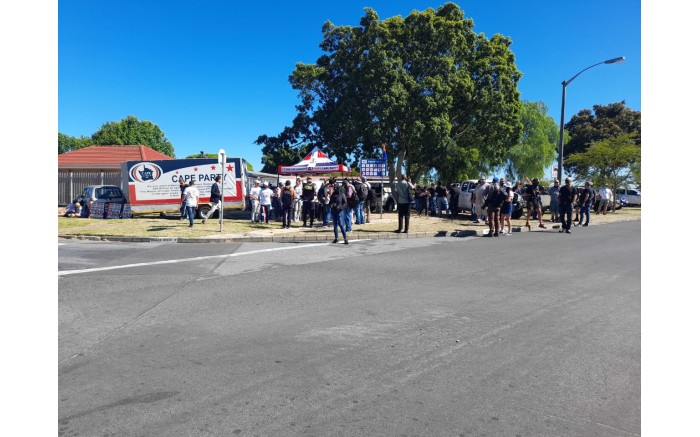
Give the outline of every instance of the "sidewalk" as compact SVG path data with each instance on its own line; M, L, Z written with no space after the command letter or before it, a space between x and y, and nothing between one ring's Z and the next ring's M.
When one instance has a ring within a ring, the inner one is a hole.
M332 223L327 229L315 224L314 228L302 227L297 223L291 229L283 229L280 222L271 222L268 228L240 233L222 233L212 232L208 235L199 237L167 236L152 236L84 235L59 234L59 238L98 241L144 242L166 242L189 243L202 242L221 243L264 242L331 242L334 238ZM482 223L474 225L464 214L453 220L411 215L410 228L416 229L407 233L395 233L391 230L396 228L398 221L396 213L385 213L382 219L378 214L372 216L371 222L363 225L353 225L353 231L347 234L349 240L401 239L410 238L462 237L485 236L488 232L488 226ZM525 219L512 220L512 234L527 232L558 232L561 224L543 221L547 229L538 228L538 221L530 220L530 231L524 225ZM602 215L591 215L590 227L609 223L641 219L641 210L635 216L619 212ZM211 223L219 223L212 218ZM548 218L550 214L544 214Z

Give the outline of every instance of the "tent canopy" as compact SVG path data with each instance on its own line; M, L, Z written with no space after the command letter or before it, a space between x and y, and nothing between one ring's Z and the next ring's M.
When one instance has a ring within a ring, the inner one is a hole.
M278 174L283 175L313 174L334 173L342 172L344 173L349 172L349 168L342 164L338 164L330 160L318 147L314 147L314 149L297 164L290 166L278 166Z

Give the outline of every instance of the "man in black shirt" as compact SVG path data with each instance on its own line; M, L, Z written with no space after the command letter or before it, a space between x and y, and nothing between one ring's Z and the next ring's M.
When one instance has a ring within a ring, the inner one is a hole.
M301 197L303 202L302 211L303 227L306 227L307 217L309 217L310 221L309 227L313 227L314 216L315 212L314 203L313 201L316 195L316 191L315 186L312 182L312 179L309 175L306 182L302 186L302 193Z
M565 185L560 188L559 193L559 203L561 224L562 226L559 232L571 233L570 227L571 228L573 205L576 200L576 189L571 184L571 178L567 177L565 180Z

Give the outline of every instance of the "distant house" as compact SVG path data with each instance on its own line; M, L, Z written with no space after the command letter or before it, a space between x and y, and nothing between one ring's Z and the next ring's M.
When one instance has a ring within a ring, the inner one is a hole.
M174 158L143 145L110 145L106 146L93 146L84 148L58 155L58 205L63 206L82 193L85 186L102 184L121 185L121 163L126 161L155 160L169 160Z

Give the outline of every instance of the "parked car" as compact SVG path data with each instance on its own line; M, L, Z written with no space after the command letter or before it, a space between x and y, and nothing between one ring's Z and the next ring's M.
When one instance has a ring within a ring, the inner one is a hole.
M623 206L641 206L641 191L636 189L625 188L621 188L616 191L616 196L620 201Z
M397 203L391 191L391 187L386 182L383 189L384 191L382 197L382 206L385 211L395 211ZM381 190L381 182L370 182L370 184L375 193L376 198L379 199Z
M89 217L91 207L94 203L99 202L114 204L122 204L129 203L121 188L113 185L90 185L85 187L81 195L77 199L82 207L81 217Z

